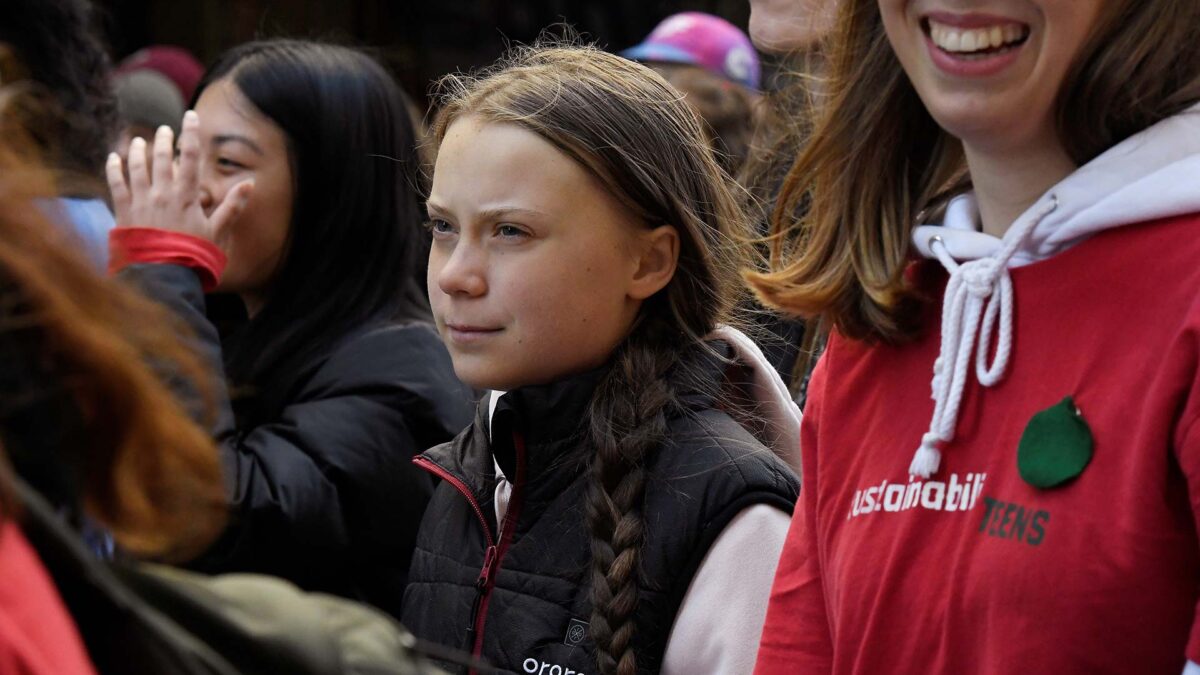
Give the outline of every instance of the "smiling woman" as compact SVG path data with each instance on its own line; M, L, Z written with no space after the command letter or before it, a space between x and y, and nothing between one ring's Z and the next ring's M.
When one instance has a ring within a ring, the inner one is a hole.
M830 342L812 377L802 436L804 485L773 590L756 673L1177 673L1200 669L1200 586L1200 436L1200 371L1195 357L1200 326L1200 183L1200 3L1188 0L844 0L830 56L830 99L804 152L791 169L775 219L772 272L747 276L760 297L778 308L824 322ZM809 208L798 222L788 217L801 202Z
M415 286L421 213L414 189L417 164L413 136L396 84L372 59L350 49L293 40L245 44L223 55L201 81L194 107L183 119L178 164L171 163L172 133L164 127L155 138L151 172L144 141L131 147L127 184L118 159L110 160L109 173L119 225L113 237L115 268L187 322L206 358L221 405L211 433L221 442L231 505L230 525L219 541L192 565L207 571L257 571L283 576L306 588L356 597L395 611L399 605L417 526L433 486L409 464L414 453L451 436L470 421L469 395L453 375L449 357L428 320L428 308ZM206 312L214 306L205 292L223 292L240 300L249 318L222 333Z

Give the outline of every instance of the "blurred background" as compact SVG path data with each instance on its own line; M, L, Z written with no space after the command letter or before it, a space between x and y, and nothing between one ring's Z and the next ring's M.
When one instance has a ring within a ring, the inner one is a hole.
M118 60L149 44L174 44L188 49L206 64L225 48L258 37L307 37L359 45L372 50L390 69L407 92L420 102L425 102L430 81L448 72L489 64L502 53L506 41L529 42L544 28L558 22L567 22L601 46L616 51L637 44L662 19L678 11L699 10L722 16L745 30L749 12L747 0L95 0L107 13L105 29Z

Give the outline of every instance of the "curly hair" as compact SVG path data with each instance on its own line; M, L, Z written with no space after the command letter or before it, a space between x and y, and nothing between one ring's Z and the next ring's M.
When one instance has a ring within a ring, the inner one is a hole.
M60 190L103 194L102 176L104 163L116 131L117 105L109 84L111 62L104 42L97 31L96 12L88 0L8 0L4 6L5 18L0 24L0 39L16 62L1 74L6 85L22 78L34 85L49 109L31 132L41 146L47 162L60 176Z

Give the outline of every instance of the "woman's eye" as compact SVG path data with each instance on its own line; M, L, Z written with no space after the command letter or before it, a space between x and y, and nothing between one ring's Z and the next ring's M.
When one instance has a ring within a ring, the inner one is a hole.
M447 221L439 219L431 219L426 224L427 229L436 236L441 235L448 235L453 233L453 228Z
M216 161L218 167L225 170L233 170L246 169L245 165L231 159L222 157L218 157Z
M507 238L515 238L524 237L528 235L526 231L514 225L502 224L496 228L496 232L499 236Z

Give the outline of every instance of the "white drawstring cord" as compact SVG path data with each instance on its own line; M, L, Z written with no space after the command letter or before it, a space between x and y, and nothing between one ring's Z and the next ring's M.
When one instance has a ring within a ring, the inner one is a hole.
M958 264L949 253L941 237L933 236L928 247L950 274L943 302L941 344L931 384L934 411L929 430L924 436L909 468L910 475L929 479L938 469L941 457L940 446L953 440L972 350L976 349L975 368L977 380L987 388L1003 379L1012 350L1012 281L1006 265L1039 222L1057 208L1057 199L1051 194L1044 204L1014 225L1002 247L995 255ZM991 365L987 365L987 354L998 317L999 323L996 351Z

